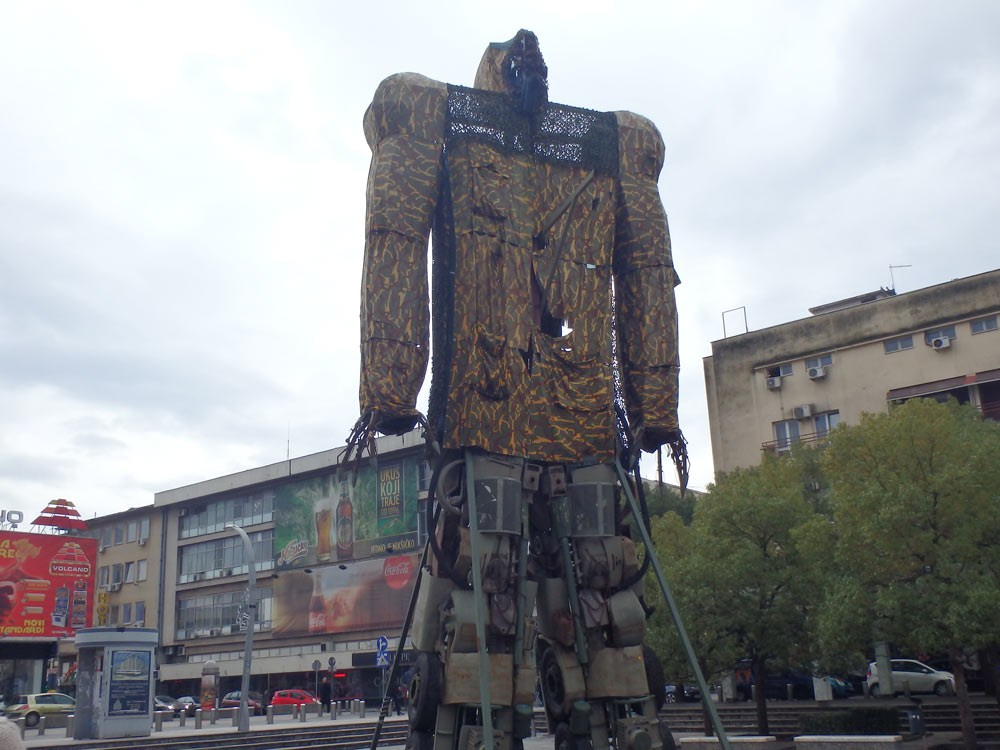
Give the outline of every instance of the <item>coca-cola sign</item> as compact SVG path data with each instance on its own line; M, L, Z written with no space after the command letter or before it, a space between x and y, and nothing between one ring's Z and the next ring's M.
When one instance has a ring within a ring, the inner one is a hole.
M383 574L387 585L391 588L397 590L402 588L408 584L410 580L412 572L412 556L408 555L387 558L384 562L383 569Z

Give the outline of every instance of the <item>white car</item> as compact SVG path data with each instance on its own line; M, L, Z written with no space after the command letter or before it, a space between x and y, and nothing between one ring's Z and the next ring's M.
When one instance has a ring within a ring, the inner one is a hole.
M891 659L893 689L895 693L903 693L905 681L911 693L934 693L938 695L950 695L954 693L954 675L950 672L936 670L916 660L902 659ZM868 667L867 682L871 696L877 697L882 694L879 683L877 666L877 662L871 662Z

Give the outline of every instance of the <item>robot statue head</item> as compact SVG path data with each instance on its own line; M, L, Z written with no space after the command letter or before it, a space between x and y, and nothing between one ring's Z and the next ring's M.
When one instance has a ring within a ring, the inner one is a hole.
M539 48L537 38L533 32L522 29L511 40L501 43L491 43L483 55L476 75L474 87L509 94L521 112L528 114L542 110L548 102L547 79L547 68Z

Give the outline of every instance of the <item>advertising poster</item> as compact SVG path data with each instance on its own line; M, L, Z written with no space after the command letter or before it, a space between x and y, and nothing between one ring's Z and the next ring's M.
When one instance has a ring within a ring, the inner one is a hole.
M77 629L91 626L97 550L97 540L88 538L2 531L0 535L0 637L32 637L47 638L73 636Z
M399 628L402 624L415 581L419 557L415 553L381 558L374 558L341 564L323 565L308 571L297 569L278 576L273 582L272 633L276 635L334 634L363 630Z
M321 565L327 562L358 560L380 555L405 553L416 549L417 506L419 460L416 456L364 465L358 472L356 483L347 471L340 478L334 473L282 485L276 488L274 504L276 569L284 569Z
M112 652L109 692L109 716L117 716L149 713L150 685L150 651L117 650Z

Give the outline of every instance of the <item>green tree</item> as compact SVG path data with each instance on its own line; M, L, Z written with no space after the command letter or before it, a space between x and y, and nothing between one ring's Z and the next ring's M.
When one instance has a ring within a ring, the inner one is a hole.
M761 465L722 476L696 504L692 526L686 528L676 514L668 514L654 524L654 542L696 653L709 673L731 672L740 658L748 659L755 683L763 687L769 669L782 668L803 659L808 648L804 635L807 613L816 588L811 581L812 569L805 566L796 543L796 530L810 521L816 512L803 488L803 464L796 459L767 456ZM665 607L660 607L652 619L650 640L661 654L680 654L677 638ZM769 734L764 689L756 690L757 723L759 733ZM650 604L656 600L651 579L646 587ZM664 662L675 671L683 667L670 656Z
M693 521L694 508L699 494L689 490L682 497L679 491L673 487L666 484L643 479L643 483L648 510L651 517L657 517L672 512L681 517L685 524L689 524Z
M974 408L914 399L883 415L864 414L858 425L840 427L831 433L823 459L823 468L832 485L833 517L813 524L806 534L814 550L824 535L836 575L826 577L826 601L819 623L820 638L827 652L838 652L874 640L889 641L912 653L948 651L951 658L966 748L974 747L974 731L964 675L962 647L984 648L1000 639L1000 424L982 420Z

